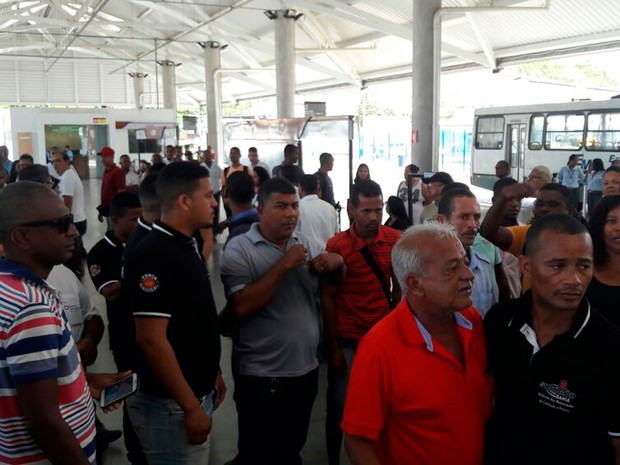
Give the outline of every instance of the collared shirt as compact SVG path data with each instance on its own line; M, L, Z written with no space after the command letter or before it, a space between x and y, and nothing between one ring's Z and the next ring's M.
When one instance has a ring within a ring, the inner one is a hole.
M403 300L393 311L370 330L366 337L361 340L352 369L346 400L342 429L348 434L370 440L381 465L419 464L424 465L450 464L477 465L482 464L485 425L490 413L492 384L486 374L485 344L481 318L472 307L454 314L465 361L463 365L446 348L433 338L420 321L412 315L407 299Z
M315 194L309 195L302 198L299 203L299 217L296 229L306 235L312 237L319 242L323 244L327 243L328 239L338 232L338 223L336 210L327 202L321 199Z
M205 162L201 163L201 166L205 167L209 172L209 178L210 178L214 193L216 194L220 192L222 187L221 181L222 173L222 169L214 160L210 168Z
M584 177L584 174L581 168L577 166L571 169L571 168L567 166L563 166L559 171L557 177L558 181L563 185L569 188L578 188L582 182Z
M484 318L489 309L499 301L499 292L495 274L495 265L490 260L488 256L470 246L468 253L469 259L469 268L475 276L472 285L472 296L473 306L480 314Z
M124 249L124 244L116 238L113 231L108 231L101 240L96 243L88 253L87 258L88 271L98 293L102 294L102 290L107 286L114 284L122 284L122 264ZM123 313L121 298L113 300L106 299L106 311L108 319L108 329L111 349L115 352L121 351L126 339L127 320L132 317Z
M220 353L220 341L216 309L209 279L195 240L161 222L155 222L152 230L136 247L125 262L125 277L131 309L135 318L168 318L167 340L173 350L184 378L197 397L202 397L213 389L219 367ZM148 394L166 397L171 396L143 357L139 357L137 370L141 376L140 390Z
M487 337L489 372L495 376L496 392L494 423L489 431L493 433L488 439L494 455L494 463L505 465L528 464L610 465L614 463L610 438L620 438L620 331L590 307L584 298L575 314L573 325L566 333L556 336L541 348L538 343L531 316L532 294L528 291L521 298L496 305L489 311L484 323Z
M244 234L249 231L251 225L259 221L259 217L256 208L251 208L250 210L246 210L231 217L228 222L228 226L229 234L226 242L224 248L231 239L239 235Z
M604 171L599 171L588 174L587 179L587 187L588 191L602 192L602 186Z
M239 320L239 333L234 344L240 374L252 376L295 377L303 375L318 367L317 352L319 341L318 276L310 270L308 262L285 274L271 299L264 307L250 316ZM227 297L262 278L285 254L294 244L303 244L308 250L309 261L324 251L323 246L302 234L293 234L289 239L284 250L264 238L260 232L258 223L254 223L246 234L235 237L228 243L222 258L221 274Z
M391 310L382 286L377 277L362 255L360 250L367 245L370 252L383 274L386 283L390 283L392 275L392 266L391 255L393 247L400 237L400 232L385 226L380 226L375 240L368 245L359 237L353 224L349 230L338 233L329 240L326 247L327 251L341 255L346 267L346 278L338 285L336 331L338 336L343 338L358 339L365 335L368 330Z
M57 384L59 412L79 443L89 461L95 464L95 416L93 404L67 317L62 310L63 304L56 293L46 282L18 263L7 260L0 260L0 426L0 464L46 464L45 455L32 437L19 400L16 387L44 380L55 379Z

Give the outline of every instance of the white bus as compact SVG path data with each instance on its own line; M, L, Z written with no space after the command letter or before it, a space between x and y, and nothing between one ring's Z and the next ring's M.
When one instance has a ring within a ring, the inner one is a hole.
M616 159L620 159L620 98L613 98L606 101L579 101L557 104L542 104L522 106L483 108L475 110L472 151L472 185L491 189L496 179L494 167L498 160L506 160L510 163L512 177L520 181L529 175L532 168L538 165L548 166L554 174L567 163L570 154L580 154L582 168L586 173L594 158L601 158L606 168Z

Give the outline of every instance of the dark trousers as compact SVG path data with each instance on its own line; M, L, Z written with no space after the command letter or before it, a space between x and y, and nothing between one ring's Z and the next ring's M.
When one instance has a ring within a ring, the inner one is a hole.
M602 198L602 191L589 191L587 195L588 216L590 216L595 204Z
M359 341L352 339L345 339L339 338L338 342L346 363L346 371L342 374L330 365L328 368L328 383L326 405L326 445L329 465L339 465L340 461L340 454L343 438L343 432L340 426L342 422L346 395L349 379L351 369Z
M234 396L238 413L238 425L239 435L238 446L239 452L234 462L235 465L302 465L300 453L306 441L312 407L317 394L318 384L318 367L307 374L299 377L285 378L260 377L237 375Z

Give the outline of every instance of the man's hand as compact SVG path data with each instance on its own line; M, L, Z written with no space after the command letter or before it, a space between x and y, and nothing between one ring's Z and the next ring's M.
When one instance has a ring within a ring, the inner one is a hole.
M291 270L305 263L307 259L307 249L303 245L299 244L295 244L290 248L282 259L282 262L287 269Z
M197 445L202 444L206 441L210 432L212 425L210 417L205 413L201 406L198 404L189 410L185 411L185 423L188 439L188 443Z
M324 253L317 256L311 261L311 265L317 273L330 273L343 267L344 266L344 262L341 256L337 254L333 253Z
M218 373L215 384L218 394L214 408L214 410L218 408L224 400L226 396L227 388L222 376L221 373Z
M98 353L97 346L92 339L88 338L83 338L76 342L76 345L81 359L84 366L88 366L92 365L95 361L97 357Z
M527 183L520 183L503 187L500 196L507 200L521 200L526 197L533 197L536 195L536 191L533 186Z
M98 401L100 400L102 390L111 385L130 375L132 373L130 370L125 372L119 373L86 373L86 376L91 396ZM114 410L120 407L121 403L119 401L103 410L109 412Z

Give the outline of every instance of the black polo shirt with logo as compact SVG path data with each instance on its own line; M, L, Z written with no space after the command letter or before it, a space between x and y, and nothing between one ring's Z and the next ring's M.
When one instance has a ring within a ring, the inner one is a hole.
M137 246L125 261L125 278L132 310L135 318L168 318L167 338L174 352L184 377L197 397L202 397L213 389L219 368L220 342L216 308L210 284L204 263L197 249L195 240L190 238L162 223L156 222L152 230ZM144 359L140 356L137 369L141 377L140 390L148 394L171 397L158 380Z
M108 231L103 238L94 245L87 255L87 263L90 276L97 291L100 293L106 286L117 283L122 283L122 265L124 249L124 244L115 237L113 231ZM111 300L106 299L106 308L108 319L108 327L110 347L114 354L115 362L117 357L122 355L126 335L123 329L126 324L127 318L122 315L122 298Z
M487 343L489 371L494 375L496 388L495 409L487 437L490 464L513 465L554 465L613 465L612 438L620 438L620 331L590 306L585 298L581 303L573 325L567 333L557 336L542 348L538 348L530 314L532 296L530 291L520 298L495 305L489 312L484 320Z

